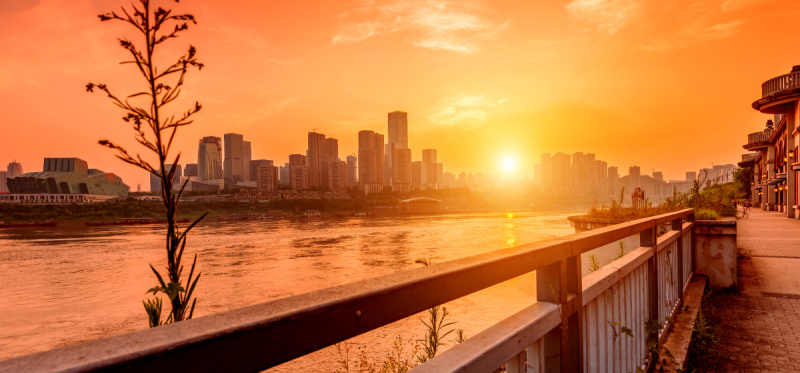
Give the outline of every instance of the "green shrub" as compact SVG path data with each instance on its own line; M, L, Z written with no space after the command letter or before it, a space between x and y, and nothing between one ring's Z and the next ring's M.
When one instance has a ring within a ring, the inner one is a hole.
M717 220L720 218L720 214L713 210L709 209L702 208L695 211L695 219L698 220Z

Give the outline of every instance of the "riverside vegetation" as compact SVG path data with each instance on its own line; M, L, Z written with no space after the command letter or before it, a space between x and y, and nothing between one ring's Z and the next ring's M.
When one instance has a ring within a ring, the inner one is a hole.
M144 294L153 293L153 298L142 301L151 327L192 319L197 299L191 297L201 273L194 276L197 259L196 253L184 287L182 261L188 233L206 214L192 222L185 230L181 231L175 221L180 197L183 189L173 193L172 186L176 168L166 169L165 165L172 159L172 164L179 164L180 153L171 159L170 151L178 129L193 123L192 117L202 109L198 101L186 111L176 115L166 112L165 107L179 97L189 68L202 69L203 65L196 59L197 49L190 45L187 52L165 68L157 66L154 56L158 54L163 43L175 38L188 29L190 22L196 24L195 18L189 14L173 14L172 10L153 6L150 0L138 0L138 4L131 4L129 10L122 6L121 13L111 12L98 15L101 21L120 21L134 28L137 35L143 39L144 47L124 37L118 39L119 45L130 54L130 59L120 63L135 66L138 74L146 83L143 90L126 96L117 96L104 84L88 83L85 88L89 92L99 91L106 94L113 104L124 111L122 120L133 127L135 141L157 156L157 163L152 164L139 154L132 155L123 147L108 140L100 140L99 144L116 151L116 158L144 170L159 178L161 185L161 196L167 222L166 241L166 277L150 265L158 284ZM162 293L168 298L171 310L165 319L162 315L162 301L158 293Z

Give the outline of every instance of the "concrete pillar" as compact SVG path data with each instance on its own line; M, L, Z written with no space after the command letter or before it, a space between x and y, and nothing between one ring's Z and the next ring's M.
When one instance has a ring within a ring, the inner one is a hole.
M788 152L794 149L795 145L793 131L797 128L798 114L798 103L796 100L788 111L787 115L786 138L786 154L782 156L787 157L786 173L787 177L786 186L786 209L788 218L795 218L796 216L795 209L792 207L797 204L795 192L796 182L797 184L796 173L792 170L791 163L794 161L789 157Z
M776 190L775 185L765 185L763 191L763 195L765 203L764 211L777 211ZM769 146L765 154L766 158L766 163L765 163L767 178L771 179L776 176L775 169L776 150L775 146Z

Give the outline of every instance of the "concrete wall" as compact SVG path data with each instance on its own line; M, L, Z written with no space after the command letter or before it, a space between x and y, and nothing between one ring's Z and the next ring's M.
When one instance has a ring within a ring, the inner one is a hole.
M737 239L736 233L737 229L735 220L718 220L716 221L696 221L694 231L695 257L695 273L706 275L709 279L709 287L717 289L726 288L737 285Z

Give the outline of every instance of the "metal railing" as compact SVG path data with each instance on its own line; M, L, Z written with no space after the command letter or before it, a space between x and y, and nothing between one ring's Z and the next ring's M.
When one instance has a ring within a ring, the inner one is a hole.
M785 90L800 88L800 72L794 72L785 75L779 76L769 80L762 84L762 97L766 97Z
M761 144L769 142L771 137L775 130L771 128L768 128L762 131L748 134L748 145L752 145Z
M506 363L507 372L538 372L547 370L574 371L634 371L647 363L645 319L658 320L663 324L677 308L694 268L692 231L694 210L688 209L563 237L514 247L334 287L168 325L25 356L0 362L0 372L35 371L138 371L249 372L267 369L442 304L533 271L537 279L537 302L414 369L415 372L493 372ZM581 254L636 234L640 235L641 247L581 279ZM633 338L614 336L617 321L633 330ZM659 237L655 235L659 225L671 225L671 231Z

